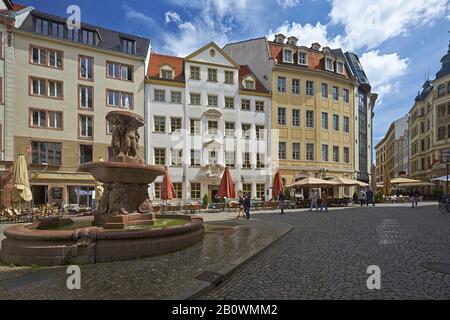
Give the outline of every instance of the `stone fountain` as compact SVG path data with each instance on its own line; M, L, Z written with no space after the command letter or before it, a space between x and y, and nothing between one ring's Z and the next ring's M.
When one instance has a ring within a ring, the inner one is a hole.
M67 218L40 221L32 224L14 226L5 230L0 253L0 258L4 263L20 265L42 265L46 266L121 261L147 257L187 247L203 239L203 221L200 217L177 215L156 215L152 211L152 205L148 195L148 185L164 173L164 169L158 166L146 165L139 155L139 137L138 129L144 125L144 118L130 111L112 111L105 116L114 126L111 145L113 154L109 162L91 162L80 165L80 171L89 173L98 181L103 183L104 191L93 221L76 221Z

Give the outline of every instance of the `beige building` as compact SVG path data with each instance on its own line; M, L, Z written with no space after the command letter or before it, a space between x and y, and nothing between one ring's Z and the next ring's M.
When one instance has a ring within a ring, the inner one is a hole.
M450 152L450 43L448 53L441 58L442 68L437 72L435 80L427 80L424 84L422 90L417 96L414 104L410 111L409 129L410 149L410 158L409 160L411 172L410 177L426 181L446 174L446 170L445 165L442 161L442 152ZM434 187L424 187L422 191L425 193L430 193Z
M64 18L57 17L31 9L15 30L15 85L16 89L15 99L14 142L13 155L24 153L29 163L30 177L34 205L57 202L92 206L95 182L90 175L77 172L79 165L85 162L96 161L100 158L108 159L111 127L105 119L106 112L116 109L130 109L144 116L144 81L149 50L149 40L85 24L78 29L69 29ZM143 138L140 143L143 149L144 143Z
M394 171L395 155L395 125L396 124L392 123L389 128L384 138L375 146L376 156L376 180L377 186L381 187L385 185L386 179L392 180L395 175Z

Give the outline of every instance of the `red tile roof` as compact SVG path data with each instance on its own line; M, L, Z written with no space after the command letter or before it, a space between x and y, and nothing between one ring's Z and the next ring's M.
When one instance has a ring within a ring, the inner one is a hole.
M147 76L154 79L159 79L160 77L159 73L162 66L167 65L174 69L175 74L174 75L174 81L180 81L185 82L184 67L184 59L179 57L166 55L155 53L151 53L150 57L149 68L148 66Z
M319 70L326 71L325 68L324 53L315 50L309 49L307 50L308 64L308 69L313 70ZM293 58L294 60L294 64L287 64L283 63L283 49L286 45L276 43L272 42L268 42L271 58L275 59L277 65L297 66L297 54L294 49L294 54ZM344 67L344 77L349 78L347 71ZM307 66L301 66L306 67Z
M13 4L13 6L12 6L14 11L19 11L27 7L27 6L19 4Z
M240 65L239 76L239 84L240 90L254 91L257 92L264 93L268 93L268 92L256 76L248 65ZM256 81L256 88L255 90L251 90L245 89L242 83L244 78L248 76L251 75Z

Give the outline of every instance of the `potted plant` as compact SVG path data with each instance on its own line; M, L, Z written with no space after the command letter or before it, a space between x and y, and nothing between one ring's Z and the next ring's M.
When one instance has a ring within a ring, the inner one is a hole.
M209 199L207 194L205 194L202 201L202 205L203 209L206 209L207 208L209 203Z

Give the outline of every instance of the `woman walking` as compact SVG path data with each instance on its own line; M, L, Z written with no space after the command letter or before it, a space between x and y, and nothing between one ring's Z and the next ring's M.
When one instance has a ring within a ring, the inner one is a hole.
M244 200L242 194L241 195L240 193L238 202L239 204L239 209L238 214L236 218L237 219L239 219L241 216L242 213L242 218L245 218L244 209Z
M278 197L279 203L279 207L281 211L280 215L284 214L285 200L285 196L284 192L280 192Z
M321 194L321 207L320 212L322 212L324 208L327 213L328 211L328 195L326 190L323 190Z

